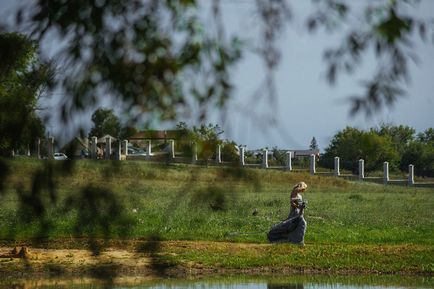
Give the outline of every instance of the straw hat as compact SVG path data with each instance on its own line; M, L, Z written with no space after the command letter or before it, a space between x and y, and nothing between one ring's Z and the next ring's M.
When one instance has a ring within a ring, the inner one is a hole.
M293 190L298 191L303 191L307 189L307 184L304 182L300 182L296 184L293 188Z

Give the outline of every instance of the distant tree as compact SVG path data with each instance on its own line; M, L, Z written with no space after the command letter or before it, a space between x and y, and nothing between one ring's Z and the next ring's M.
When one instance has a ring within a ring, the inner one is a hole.
M223 131L218 124L214 124L210 123L207 125L203 124L198 127L194 126L190 129L185 122L181 122L177 124L176 128L181 131L183 147L182 150L186 151L187 153L191 153L191 147L192 143L196 143L197 149L198 157L204 159L208 162L211 157L215 154L217 145L223 143L219 136L223 133Z
M234 162L232 163L238 162L239 158L239 155L238 146L234 141L226 140L223 140L221 144L222 145L221 150L221 155L222 161L229 162Z
M128 126L123 126L121 129L119 138L121 139L119 140L126 140L130 138L132 136L137 133L137 129L134 127L130 126L126 125Z
M329 160L337 156L341 158L341 166L346 169L349 169L355 172L357 171L357 163L359 159L365 159L365 166L367 170L372 170L381 169L383 161L388 161L392 168L398 166L399 157L398 153L389 137L381 136L372 131L367 132L356 128L348 127L335 135L331 141L330 145L326 148L323 158ZM330 164L333 162L326 162Z
M1 59L0 72L0 155L6 156L10 154L12 149L20 149L25 150L28 146L32 147L35 143L36 139L44 137L45 127L42 121L36 112L37 108L37 101L41 94L50 83L52 76L52 71L48 65L40 62L37 55L37 48L36 44L23 35L12 33L0 33L0 59Z
M316 137L313 137L310 144L309 148L312 150L317 150L319 148L317 144L317 142L315 138Z
M370 130L381 136L388 137L390 138L395 149L401 154L405 149L415 138L415 133L416 133L415 129L408 126L399 125L399 126L390 125L386 124L383 124L378 128Z
M421 142L434 145L434 130L433 128L429 128L424 131L425 132L420 133L417 135L417 139Z
M410 164L414 165L415 173L416 175L434 177L434 145L418 141L414 141L406 148L403 154L401 159L400 166L401 170L406 171Z
M121 128L121 124L119 118L115 115L113 110L109 109L99 108L93 113L91 119L94 124L89 134L89 137L96 136L101 137L107 134L117 138L120 136Z

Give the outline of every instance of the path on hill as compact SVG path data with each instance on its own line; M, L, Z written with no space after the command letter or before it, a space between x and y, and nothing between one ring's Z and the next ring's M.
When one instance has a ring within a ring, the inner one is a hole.
M413 245L409 244L389 245L333 244L307 244L303 247L289 244L265 244L200 241L113 241L97 255L84 248L81 242L57 240L38 246L27 246L23 257L20 246L13 252L13 246L0 246L0 275L22 274L52 274L63 275L92 274L96 272L119 275L145 274L182 276L189 275L238 273L247 274L290 273L377 274L401 274L434 276L434 245Z

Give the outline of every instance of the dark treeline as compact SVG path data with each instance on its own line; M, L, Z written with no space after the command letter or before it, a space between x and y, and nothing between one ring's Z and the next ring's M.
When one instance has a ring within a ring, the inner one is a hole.
M320 165L333 169L333 160L335 156L340 157L341 168L357 172L359 159L365 159L365 170L380 170L384 161L389 162L390 168L395 171L400 170L405 172L410 164L415 165L415 175L434 177L434 128L428 128L424 132L416 133L415 129L408 126L399 125L397 126L384 124L376 128L372 128L366 131L351 127L347 127L334 136L320 159Z

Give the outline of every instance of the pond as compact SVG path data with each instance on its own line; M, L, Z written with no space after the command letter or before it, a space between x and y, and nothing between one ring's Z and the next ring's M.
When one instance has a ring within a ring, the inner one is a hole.
M306 276L297 276L238 276L192 279L161 279L141 277L130 277L118 278L112 282L99 279L84 278L68 279L8 279L0 281L0 288L29 289L55 289L59 288L88 289L110 288L117 289L139 289L143 288L152 289L172 289L176 288L185 289L388 289L421 288L434 288L434 277L406 276L407 277L398 276L326 276L322 275Z

